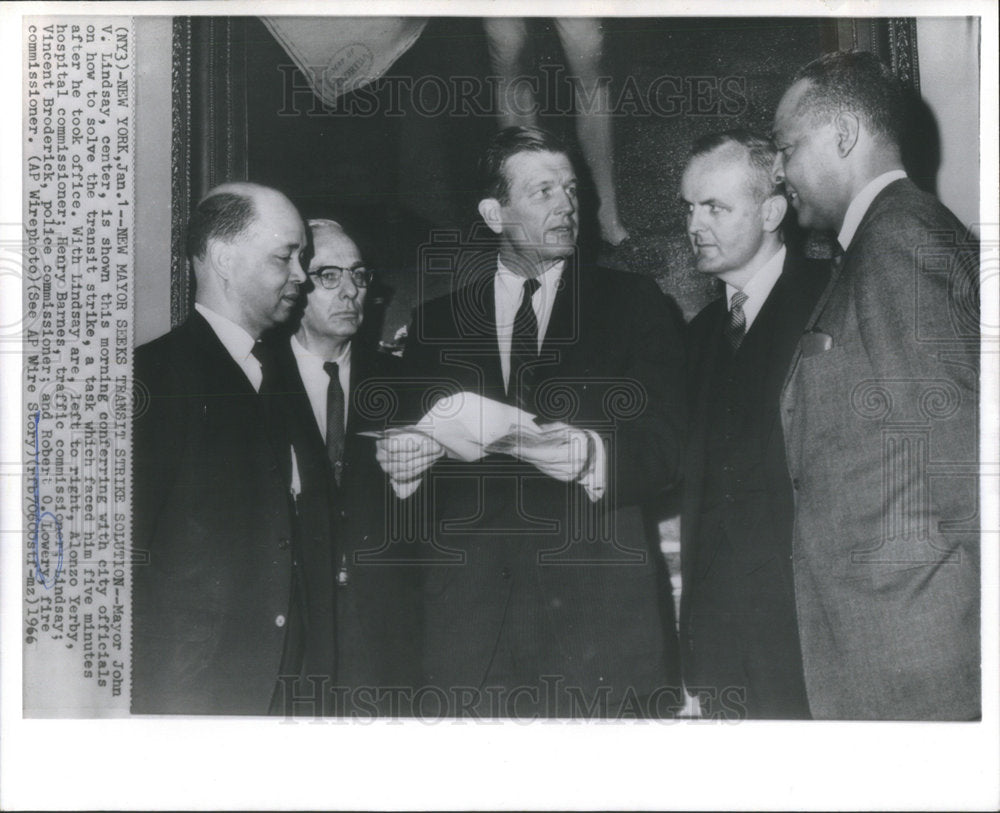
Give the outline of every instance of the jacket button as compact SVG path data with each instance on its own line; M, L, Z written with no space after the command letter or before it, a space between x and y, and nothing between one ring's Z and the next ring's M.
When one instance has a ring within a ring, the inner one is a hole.
M797 490L796 491L800 489L800 482L798 478L793 478L792 483L793 490Z
M279 550L287 550L290 546L290 539L282 537L284 538L279 539L278 546Z
M728 493L724 495L724 498L727 503L734 503L735 501L734 497L732 494Z
M511 579L511 572L509 568L503 567L500 573L502 579L507 580Z
M281 628L285 626L286 620L285 615L280 614L275 617L274 623L276 627Z
M349 512L345 509L341 509L339 512L339 518L342 520L347 520L349 517Z

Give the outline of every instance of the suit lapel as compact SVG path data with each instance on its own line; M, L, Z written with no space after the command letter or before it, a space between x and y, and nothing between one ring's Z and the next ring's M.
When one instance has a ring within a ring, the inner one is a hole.
M838 285L842 274L843 265L833 264L829 280L824 290L817 300L816 304L802 329L801 333L806 333L814 330L832 293ZM787 393L790 383L793 379L802 355L801 350L801 340L796 345L791 362L782 383L781 391L783 396Z
M458 315L459 335L455 338L462 339L471 334L480 349L473 362L482 370L484 395L502 401L505 396L497 330L495 287L496 263L494 258L492 273L484 274L459 294L458 305L466 310Z
M702 550L696 544L702 501L702 484L708 432L711 430L706 421L709 403L709 392L713 373L720 362L720 352L722 345L720 338L727 314L724 296L709 304L710 311L697 335L688 336L691 347L690 364L693 375L689 376L689 384L692 388L690 402L693 406L691 430L688 442L685 496L686 509L685 514L689 527L681 529L683 538L687 543L682 552L682 576L690 583L694 576L697 561L710 559L710 552Z
M242 369L229 352L205 318L195 309L185 324L190 340L195 350L190 357L201 359L207 369L211 371L211 378L214 392L221 394L256 394L255 389Z
M580 309L580 295L581 283L575 255L567 260L556 290L548 324L541 348L543 353L556 347L565 346L576 338Z

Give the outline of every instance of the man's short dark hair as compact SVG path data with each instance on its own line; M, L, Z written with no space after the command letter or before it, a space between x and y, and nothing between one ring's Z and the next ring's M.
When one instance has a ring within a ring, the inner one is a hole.
M744 148L751 174L751 191L757 201L762 201L771 196L781 194L780 184L775 183L773 171L774 161L778 151L771 140L745 129L740 128L709 134L696 139L692 146L691 158L711 153L718 149L731 146Z
M505 162L513 155L523 152L548 152L559 153L569 156L569 152L565 144L554 134L544 128L521 126L513 126L501 130L491 141L479 164L480 188L484 198L494 198L503 204L508 204L510 190L509 179L505 171Z
M874 136L895 145L899 146L906 112L906 100L903 87L890 68L870 52L839 51L826 54L804 66L795 74L794 81L807 80L810 84L799 100L799 110L831 118L844 109L854 112Z
M191 260L204 258L208 243L212 239L231 240L245 232L257 214L251 197L230 192L221 192L205 198L198 204L189 221L186 246L187 256Z

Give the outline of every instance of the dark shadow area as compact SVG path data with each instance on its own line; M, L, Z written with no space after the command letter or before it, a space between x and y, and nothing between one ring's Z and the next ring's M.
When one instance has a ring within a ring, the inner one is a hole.
M918 94L909 94L907 116L901 145L903 162L908 174L915 184L923 190L932 194L937 195L937 179L941 161L941 148L939 127L934 113L923 99Z
M379 270L383 291L371 297L382 305L380 319L373 316L365 331L379 329L383 340L391 340L418 299L447 292L446 283L418 287L416 271L428 246L467 236L477 215L476 160L496 128L486 39L479 18L436 18L386 75L334 110L326 109L305 89L305 80L261 22L254 18L247 22L247 149L249 178L285 189L308 217L328 217L341 221L359 244L366 261ZM831 40L831 20L787 18L726 19L616 18L604 22L604 70L609 77L614 120L616 186L624 224L659 260L638 270L654 277L689 318L714 296L714 285L694 270L677 189L691 141L706 133L740 126L768 133L774 108L795 70L819 54ZM530 24L530 43L540 123L576 144L572 86L556 32L548 21L539 18ZM581 184L581 250L584 261L596 253L596 197L586 168L578 161ZM460 100L439 100L437 77L476 88ZM418 88L419 93L400 92L401 87Z

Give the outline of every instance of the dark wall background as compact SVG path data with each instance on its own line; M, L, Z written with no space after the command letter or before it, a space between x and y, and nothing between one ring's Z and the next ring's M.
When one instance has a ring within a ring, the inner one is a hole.
M306 84L300 73L290 81L290 59L258 19L247 20L247 177L285 189L307 215L338 218L358 236L364 254L381 272L382 286L369 326L387 340L407 321L418 296L416 268L422 247L443 230L466 237L477 218L474 167L480 149L497 127L495 116L436 109L433 101L423 109L405 94L392 106L388 93L398 77L467 76L482 80L490 74L485 38L478 18L432 18L420 39L391 69L388 76L369 89L367 99L379 100L372 115L323 110L301 92L288 104L288 81ZM615 120L617 188L623 220L643 250L632 270L654 276L661 288L675 298L688 319L713 297L713 284L693 270L676 191L689 143L704 133L743 125L767 133L775 106L795 69L836 44L835 22L818 19L615 19L605 21L605 71L612 76L611 94L621 113ZM556 33L542 20L532 20L534 67L540 77L551 76L563 60ZM574 140L574 115L567 110L572 89L551 85L539 103L552 109L540 122ZM593 220L585 217L584 246L595 246ZM488 108L488 86L484 84L483 107Z

